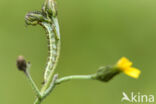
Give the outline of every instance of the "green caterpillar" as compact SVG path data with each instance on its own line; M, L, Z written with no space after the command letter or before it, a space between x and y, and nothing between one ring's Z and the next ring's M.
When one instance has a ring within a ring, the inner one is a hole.
M59 49L60 45L60 40L55 34L56 30L55 29L54 24L52 24L52 28L48 28L51 27L50 25L46 23L42 23L42 25L45 29L46 27L47 33L48 44L49 54L48 61L46 67L44 75L44 82L46 83L47 80L50 74L53 73L54 70L56 66L59 55L60 47Z
M44 83L46 83L48 79L49 79L53 76L54 70L56 67L59 56L60 50L60 34L58 21L56 17L57 14L55 9L54 7L51 7L52 8L50 12L50 6L50 5L46 5L46 2L45 5L43 7L41 12L39 11L35 12L31 12L27 14L25 20L27 25L38 25L38 24L42 26L46 31L48 42L48 52L49 50L48 61L45 69L44 78ZM51 5L53 6L54 6L56 5ZM47 12L48 10L49 12Z

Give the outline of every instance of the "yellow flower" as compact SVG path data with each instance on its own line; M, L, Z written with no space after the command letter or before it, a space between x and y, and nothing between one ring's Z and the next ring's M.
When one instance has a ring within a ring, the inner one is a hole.
M123 72L127 75L129 76L137 79L139 76L141 72L139 69L132 67L132 64L134 64L125 57L122 57L117 63L117 67Z

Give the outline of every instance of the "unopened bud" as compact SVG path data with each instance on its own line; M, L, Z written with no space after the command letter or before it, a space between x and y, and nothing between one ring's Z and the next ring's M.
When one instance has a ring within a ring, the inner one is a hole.
M96 78L96 79L104 82L108 82L110 80L118 74L120 73L120 71L114 67L112 66L104 66L106 67L102 67L97 71Z
M26 72L27 67L27 63L23 56L19 56L17 59L16 63L17 67L20 71Z
M48 13L49 16L54 16L54 18L57 14L56 4L55 0L46 0L44 4L42 9L43 11Z

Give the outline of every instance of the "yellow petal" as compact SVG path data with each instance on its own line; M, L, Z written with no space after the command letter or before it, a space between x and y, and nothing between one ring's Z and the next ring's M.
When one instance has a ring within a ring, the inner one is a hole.
M125 74L129 76L137 79L139 76L141 72L139 69L131 67L132 68L129 68L125 70L124 71Z
M132 62L127 59L126 57L122 57L118 62L117 65L120 69L124 71L126 69L132 66Z

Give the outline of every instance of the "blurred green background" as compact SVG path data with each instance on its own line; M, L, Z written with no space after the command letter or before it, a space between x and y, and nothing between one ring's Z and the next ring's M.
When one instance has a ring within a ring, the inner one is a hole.
M96 81L92 81L80 80L67 82L57 87L54 91L42 104L121 104L122 93L123 91L129 94L132 92L139 92L142 94L151 94L156 95L156 85L155 81L156 77L156 66L155 68L156 56L156 4L156 0L57 0L61 33L62 43L61 55L57 69L57 73L59 73L60 77L73 74L87 74L94 73L101 66L115 63L120 57L125 56L134 62L134 66L138 68L142 71L140 78L136 80L123 74L116 77L108 83L103 83ZM39 10L44 1L45 0L0 0L0 83L0 104L33 104L34 98L35 100L34 94L23 73L18 71L16 67L16 59L18 55L24 55L32 63L31 74L38 86L41 87L41 83L43 80L43 74L47 58L47 43L44 30L39 26L35 27L31 26L26 27L24 20L25 14L30 11Z

